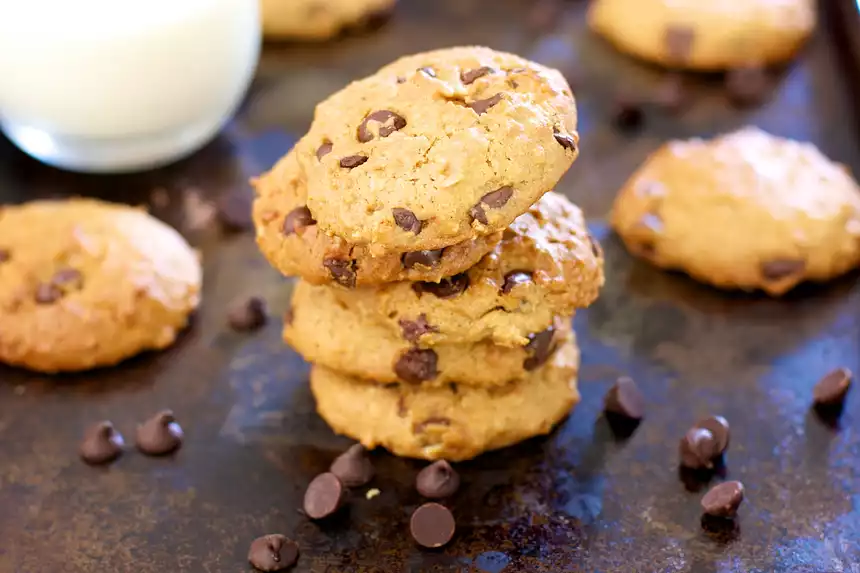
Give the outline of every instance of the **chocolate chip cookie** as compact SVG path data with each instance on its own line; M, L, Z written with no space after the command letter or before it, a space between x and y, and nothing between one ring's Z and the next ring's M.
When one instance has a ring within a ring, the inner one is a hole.
M598 244L588 232L581 210L560 194L549 192L533 205L504 232L502 242L476 265L467 271L438 282L393 283L373 288L334 290L335 294L344 304L360 314L387 326L390 331L402 336L401 323L423 319L434 328L417 336L417 342L424 345L472 343L487 340L506 346L526 346L533 340L533 336L551 326L555 316L571 316L576 308L586 307L595 300L604 281L602 253Z
M454 461L470 459L485 451L508 446L531 437L547 433L566 416L579 399L576 382L580 354L574 342L567 342L559 349L548 363L520 381L497 387L479 388L460 385L432 388L409 384L382 385L347 376L319 365L313 367L310 378L319 413L335 431L357 440L368 448L382 446L396 455L430 460L443 459Z
M308 178L308 207L321 230L355 244L367 245L375 255L391 252L434 250L503 230L561 178L578 155L577 115L572 93L561 73L516 56L478 47L443 49L402 58L364 79L356 81L318 105L310 131L297 146L298 158Z
M594 0L590 5L588 19L590 27L626 53L664 66L709 71L723 70L755 64L761 66L789 61L812 33L817 19L815 0L754 0L719 2L696 0Z
M385 17L393 10L396 0L261 0L261 13L264 35L270 39L307 40L325 40L336 36L345 29L370 24Z
M438 386L454 383L482 386L498 386L524 377L546 363L561 344L570 339L572 330L570 318L556 318L547 329L531 335L531 343L525 347L507 348L486 342L458 345L445 344L427 348L419 344L422 335L435 329L423 316L400 322L400 331L395 333L374 321L362 317L342 304L334 295L332 287L313 286L301 281L294 291L292 308L284 328L284 339L308 361L328 367L344 374L384 384L399 382Z
M307 205L307 185L295 153L291 151L276 164L274 168L253 182L257 195L253 210L259 248L273 266L287 276L297 275L314 284L337 283L344 286L372 285L395 281L436 281L469 268L498 243L501 237L500 232L467 240L458 244L436 250L395 253L373 257L366 246L351 245L339 237L329 235L321 231Z
M0 361L44 372L73 371L111 365L144 350L165 348L171 344L200 301L201 269L196 254L176 231L138 209L91 200L74 199L65 201L36 201L24 205L0 207Z
M697 280L725 289L762 290L773 296L781 295L804 280L825 281L856 267L860 261L860 189L846 168L829 160L812 145L777 137L755 128L747 128L709 141L698 139L670 142L656 151L622 188L611 212L611 223L631 252L663 268L683 271Z

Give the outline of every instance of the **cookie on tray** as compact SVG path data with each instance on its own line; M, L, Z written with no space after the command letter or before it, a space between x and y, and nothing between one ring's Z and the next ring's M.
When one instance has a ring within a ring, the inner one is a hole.
M35 201L24 205L0 207L0 362L45 372L74 371L115 364L144 350L165 348L173 342L200 301L201 269L197 255L176 231L139 209L82 198L62 201Z
M579 361L578 349L573 341L564 344L548 363L520 381L494 388L479 388L460 385L432 388L411 384L382 385L350 377L319 365L312 367L310 379L319 414L337 432L357 440L367 448L384 447L395 455L432 460L441 459L456 461L473 458L483 452L507 446L535 436L549 433L569 412L579 399L576 383Z
M346 28L371 24L375 21L385 17L393 10L396 0L261 0L261 14L264 36L271 39L316 41L329 39L336 36Z
M397 382L420 383L426 386L438 386L458 382L464 385L497 386L522 378L546 363L561 344L570 339L572 330L570 318L556 318L548 329L531 335L529 346L509 348L486 342L458 345L441 345L423 349L417 343L423 333L433 330L433 326L420 317L413 321L403 320L397 333L350 310L335 297L332 287L314 286L301 282L296 285L291 309L285 322L284 340L307 360L349 375L383 384Z
M604 281L602 253L598 244L588 232L582 211L560 194L549 192L533 205L506 230L499 245L476 265L465 272L439 282L393 283L373 288L333 290L344 304L358 313L386 325L391 332L401 333L401 321L415 321L422 317L433 327L418 338L420 345L463 344L488 340L504 346L524 346L530 343L530 336L549 328L555 316L571 316L576 308L587 307L595 300Z
M322 230L356 244L369 244L374 254L437 249L503 230L561 178L579 154L575 100L561 73L510 54L479 47L460 47L407 56L348 86L318 105L310 131L296 148L308 182L308 207Z
M621 189L611 212L611 223L630 251L662 268L682 271L699 280L726 289L760 290L779 296L805 280L826 281L844 273L860 264L860 189L845 167L830 160L811 144L780 138L751 127L707 141L700 139L669 142L653 153Z
M778 64L790 60L810 36L816 24L816 2L812 0L754 0L732 1L684 0L594 0L590 5L588 17L590 27L624 52L664 66L706 71L716 71L752 65Z
M373 257L367 247L352 245L337 237L326 234L318 226L307 206L306 181L292 150L268 172L254 181L257 197L254 203L253 214L259 248L273 266L285 275L292 276L297 275L314 284L338 283L344 286L371 285L395 281L438 281L447 276L461 272L475 264L499 242L501 233L478 237L439 250L396 253Z

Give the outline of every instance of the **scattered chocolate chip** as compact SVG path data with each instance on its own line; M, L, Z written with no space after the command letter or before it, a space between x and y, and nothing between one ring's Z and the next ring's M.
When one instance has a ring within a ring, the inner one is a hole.
M516 286L532 282L532 273L525 271L511 271L505 275L503 285L500 291L503 294L509 294Z
M236 190L223 193L219 196L216 202L216 216L221 227L224 231L231 232L242 232L253 228L253 221L251 216L252 208L252 199L250 195Z
M769 92L770 84L765 68L758 66L748 66L731 70L726 73L725 84L730 102L739 107L751 106L763 102Z
M342 168L352 169L364 164L368 159L368 157L361 155L355 155L342 158L339 163Z
M525 348L530 355L524 362L523 367L528 371L535 370L546 362L555 350L554 340L555 328L551 326L542 332L529 335L529 342Z
M11 252L7 249L0 249L0 263L4 263L10 260L11 258Z
M65 291L82 288L83 284L83 276L80 271L72 268L65 268L56 272L51 279L51 283L62 290Z
M467 105L480 116L485 113L491 108L499 103L503 99L500 93L485 99L473 101Z
M466 85L470 85L478 79L484 76L495 72L494 68L485 66L477 68L461 71L460 77L463 84Z
M286 237L294 233L301 235L306 227L316 225L316 222L313 217L309 208L305 206L301 206L294 209L287 214L282 225L282 232Z
M62 298L63 294L62 290L51 283L39 283L36 289L35 296L35 301L39 304L51 304Z
M399 227L405 231L419 234L422 228L422 223L412 211L402 208L393 208L392 211L395 222Z
M438 460L421 470L416 477L416 489L422 496L432 499L439 499L452 496L457 490L460 484L460 478L458 474L446 460Z
M853 376L852 372L846 368L837 368L828 373L817 382L813 389L813 399L816 406L841 406L844 402L847 394L851 387Z
M92 426L86 431L79 448L79 453L82 460L89 464L96 465L111 462L122 454L124 445L124 440L122 436L114 427L110 421L101 421Z
M447 508L437 503L430 502L418 507L413 513L410 520L410 530L413 538L419 545L429 548L438 548L447 544L452 538L456 528L453 516Z
M403 117L393 111L387 110L379 110L373 112L366 116L357 129L357 138L359 142L365 143L374 139L375 135L368 128L368 124L372 122L379 124L378 135L380 138L384 138L405 127L407 123ZM346 167L341 160L341 165Z
M615 383L605 396L604 401L604 411L610 413L634 420L640 420L644 417L645 401L643 394L633 379L626 376L621 376Z
M686 102L686 94L684 88L682 76L676 73L670 73L663 78L653 95L652 102L658 107L669 112L676 112L680 110Z
M717 441L711 431L704 428L694 427L687 432L680 442L679 448L680 460L682 466L693 469L712 469L714 466L713 459L719 456L720 452Z
M431 268L436 266L441 261L444 249L439 249L437 250L427 250L404 253L401 258L401 262L406 269L411 269L417 266L421 266Z
M297 543L280 534L271 534L255 539L251 544L248 555L248 561L256 569L266 572L273 572L288 569L297 562L299 554L299 547Z
M418 71L432 78L436 78L437 77L436 72L432 67L423 67L418 69Z
M777 259L761 263L760 267L760 271L763 277L769 281L778 281L793 276L801 274L806 268L806 264L804 260L790 259Z
M480 201L476 205L470 209L470 216L481 223L487 226L488 222L484 206L490 208L497 209L503 206L509 201L513 194L513 188L509 186L505 186L488 193L481 197Z
M172 410L163 410L142 424L138 425L136 435L136 446L142 452L149 455L163 455L171 453L180 447L185 433L176 421Z
M329 141L325 141L317 148L316 155L319 161L320 160L331 152L333 148L333 143Z
M716 441L718 453L717 456L724 454L728 448L730 441L730 427L728 422L723 416L711 416L701 420L693 427L706 429L710 431Z
M324 267L328 269L333 279L339 284L348 288L354 288L356 284L356 280L355 261L329 258L323 260Z
M438 375L437 366L438 355L431 349L424 349L412 348L403 353L394 365L395 374L401 379L407 382L415 384L434 379Z
M664 46L670 58L676 62L682 62L687 60L692 50L693 44L695 37L695 31L692 27L684 26L670 26L665 30L664 39Z
M267 320L267 308L265 300L256 296L252 296L235 301L231 306L228 313L228 323L231 328L236 331L245 332L256 330L266 324Z
M418 342L422 335L429 333L439 332L439 329L427 323L426 314L421 313L415 320L400 319L398 322L402 332L403 338L408 341L414 343Z
M702 498L701 503L704 513L715 517L728 518L734 518L744 498L744 487L742 483L738 481L729 481L717 485L710 489Z
M438 283L428 282L417 282L412 285L413 290L419 297L424 293L429 293L439 298L445 299L454 297L460 294L466 290L470 284L469 275L464 273L445 278Z
M337 476L329 471L315 477L308 486L304 497L303 510L312 519L322 519L335 513L343 504L347 496L348 491Z
M595 257L599 259L603 257L602 249L598 241L589 233L588 235L588 239L591 249L592 253Z
M623 97L616 100L613 116L613 121L618 128L624 131L631 131L637 129L642 125L644 117L643 111L640 103L630 98Z
M359 487L365 485L370 482L374 475L374 469L365 449L361 444L355 444L343 453L334 460L330 467L330 472L336 476L346 487Z
M577 143L575 138L569 135L565 134L561 132L555 127L553 134L556 141L563 147L570 150L575 151L577 150Z

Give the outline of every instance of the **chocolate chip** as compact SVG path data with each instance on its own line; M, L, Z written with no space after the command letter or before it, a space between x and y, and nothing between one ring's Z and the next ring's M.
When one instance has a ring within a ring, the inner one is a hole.
M682 108L686 102L686 94L684 88L682 76L679 74L669 74L663 78L653 95L652 101L658 107L669 112L676 112Z
M428 349L424 349L412 348L403 353L398 359L394 366L395 374L402 380L415 384L434 379L438 375L437 366L438 357L435 351Z
M642 125L644 117L642 108L640 103L630 98L622 97L616 101L613 116L613 121L616 126L623 131L631 131L637 129Z
M231 328L236 331L245 332L256 330L263 326L267 322L266 303L262 298L256 296L252 296L235 301L232 305L228 313L228 323Z
M334 281L343 286L350 288L355 287L356 283L355 261L329 258L323 260L324 267L328 269Z
M416 266L421 266L431 268L436 266L441 261L444 249L439 249L437 250L427 250L404 253L401 258L401 262L406 269L411 269Z
M426 314L421 313L415 320L400 319L398 322L404 339L410 342L417 343L423 334L439 332L439 329L427 323Z
M355 155L342 158L339 163L342 168L352 169L364 164L368 159L368 157L361 155Z
M240 232L253 228L253 221L251 216L252 206L252 198L247 194L236 190L221 194L216 201L216 212L217 218L222 229L228 232Z
M432 78L436 78L437 77L436 72L432 67L423 67L418 69L418 71Z
M525 271L511 271L505 275L503 285L501 289L501 294L509 294L516 286L532 282L532 273Z
M701 420L693 427L706 429L710 431L716 441L718 450L717 455L722 455L728 448L730 441L730 427L728 422L723 416L711 416Z
M429 548L438 548L447 544L452 538L456 528L453 516L447 508L437 503L430 502L418 507L413 513L410 520L410 530L413 538L419 545Z
M477 100L468 104L469 107L479 115L486 113L491 108L499 103L503 99L500 93L482 100Z
M729 70L726 74L725 85L729 99L735 106L740 107L752 106L763 102L769 91L770 83L765 69L759 66L748 66Z
M405 231L419 234L422 228L422 223L412 211L402 208L393 208L392 211L395 222L399 227Z
M416 489L422 496L432 499L439 499L452 496L457 490L460 484L460 478L458 474L446 460L439 460L426 467L419 472L416 478Z
M330 472L336 476L346 487L359 487L365 485L370 482L374 475L374 469L365 449L361 444L354 444L345 452L336 458L332 463L330 467Z
M270 572L288 569L297 562L299 554L299 547L297 543L280 534L271 534L255 539L251 544L248 555L248 561L255 568L261 571Z
M575 138L569 135L565 134L561 132L556 128L554 128L553 133L555 139L560 145L566 149L569 149L576 152L577 147L577 143Z
M837 368L830 372L820 379L813 389L813 397L815 405L822 406L840 406L843 404L847 394L851 387L853 375L851 371L846 368Z
M688 59L692 51L693 44L695 37L695 31L692 27L684 26L669 26L666 30L664 36L664 46L670 58L676 62L682 62Z
M63 294L62 290L50 283L41 283L36 287L35 300L38 304L51 304L62 298Z
M142 424L138 425L136 435L136 446L142 452L149 455L163 455L171 453L180 447L185 433L176 421L172 410L163 410Z
M790 259L777 259L761 263L760 267L760 271L765 280L772 281L778 281L783 279L801 274L806 268L806 264L804 260Z
M466 272L442 279L439 283L427 282L417 282L412 285L413 290L419 297L424 293L429 293L439 298L445 299L454 297L465 291L468 287L470 283L469 277Z
M714 517L729 518L734 518L744 498L744 487L742 483L738 481L729 481L717 485L710 489L704 496L701 501L701 505L705 513Z
M319 161L320 160L331 152L333 148L333 143L329 141L325 141L317 148L316 155Z
M54 274L50 282L55 286L66 292L73 289L80 289L83 285L83 276L80 271L72 268L66 268L58 271Z
M523 366L528 372L536 369L545 363L555 350L554 340L555 328L551 326L543 331L538 333L529 335L529 341L525 348L530 356L525 359Z
M366 116L359 126L357 132L357 138L359 142L365 143L373 140L375 136L367 127L370 122L379 123L378 134L379 138L384 138L405 127L407 123L403 117L393 111L387 110L379 110L373 112ZM340 164L346 168L348 166L343 165L343 159Z
M7 249L0 249L0 263L4 263L10 260L11 258L11 252Z
M488 193L481 197L480 201L470 210L470 216L484 225L488 225L488 220L485 213L484 206L495 209L501 208L509 201L513 194L513 188L509 186L505 186Z
M326 472L315 477L309 485L305 493L303 505L304 512L312 519L322 519L335 513L343 504L347 496L348 491L336 475L330 472Z
M122 454L124 445L124 440L122 436L114 427L110 421L102 421L90 427L86 432L79 448L80 457L86 463L95 465L111 462Z
M720 452L718 443L711 431L706 428L695 427L690 429L680 441L679 448L680 462L682 466L693 469L712 469L714 466L713 459L718 457Z
M301 206L294 209L287 214L282 225L282 232L285 236L289 236L294 233L300 235L306 227L316 225L316 222L313 217L309 208L305 206Z
M591 249L592 253L595 257L599 259L603 257L602 249L600 245L596 239L589 233L587 236Z
M644 416L645 402L643 394L633 379L622 375L604 397L604 408L605 412L611 413L634 420L641 420Z
M462 70L460 76L461 80L464 85L470 85L478 79L486 75L494 73L495 69L491 67L485 66L477 68L463 71Z

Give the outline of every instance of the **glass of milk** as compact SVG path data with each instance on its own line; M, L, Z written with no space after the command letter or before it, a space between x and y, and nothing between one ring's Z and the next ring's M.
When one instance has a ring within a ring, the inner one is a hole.
M213 138L234 113L254 74L262 41L258 0L0 0L0 127L19 148L43 162L66 169L91 172L115 172L141 170L165 164L192 153Z

